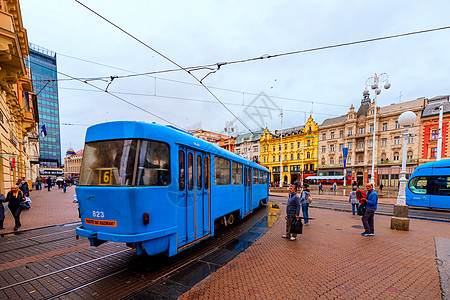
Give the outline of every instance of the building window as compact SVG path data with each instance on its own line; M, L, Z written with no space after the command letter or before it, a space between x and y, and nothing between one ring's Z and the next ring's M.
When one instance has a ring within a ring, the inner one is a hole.
M369 128L369 132L372 133L374 132L374 126L372 123Z
M365 128L361 127L363 128L359 128L358 130L359 134L364 134L365 130Z
M309 160L310 156L310 152L307 152L307 157Z
M291 144L291 149L295 148L294 147L294 144L292 142Z
M431 135L431 139L437 139L439 135L439 130L432 130Z
M279 161L281 161L281 155L279 155Z
M348 132L348 136L352 136L352 129L349 129Z
M373 140L369 140L368 145L368 147L373 147Z
M400 129L400 125L399 125L398 121L395 121L395 129Z
M334 163L334 158L330 158L330 164L333 165Z
M360 149L361 148L364 148L364 141L360 141L358 145Z
M281 143L279 146L279 151L281 151Z
M394 145L399 145L400 143L400 137L396 136L398 137L394 137Z
M288 171L288 167L286 166L283 167L283 172L287 172Z
M383 123L382 126L382 131L387 131L387 123Z
M300 142L298 142L297 147L300 148Z
M352 149L352 142L348 142L348 148L349 150Z
M431 158L436 158L437 156L437 147L433 147L432 149L431 147Z
M291 154L290 157L291 160L295 159L293 158L293 154Z
M314 171L314 164L310 164L310 171Z
M407 160L412 160L413 159L413 155L411 153L407 155Z
M287 155L285 155L284 158L285 161L287 161Z
M413 136L409 136L408 138L408 142L406 143L410 144L414 143L414 137Z
M334 145L330 145L330 152L334 152Z
M351 164L351 157L348 157L346 161L347 161L347 164Z
M310 140L307 140L307 146L310 146Z
M264 164L266 161L266 157L263 158Z
M273 146L273 153L275 150L275 146Z
M258 146L257 145L253 147L253 152L258 152L259 150L258 151Z
M342 131L340 131L340 138L343 138L344 134L344 132Z
M326 134L322 134L322 140L326 140Z
M387 146L387 139L382 139L381 146Z
M339 151L343 151L343 144L339 144Z
M287 150L287 144L285 144L285 150Z
M300 158L300 153L298 153L297 156L297 160L301 159Z
M322 153L325 153L326 151L326 147L323 146L322 149Z
M266 152L266 147L264 147L264 152Z
M333 139L334 139L334 132L332 132L330 138Z
M273 158L273 162L277 161L276 160L274 155Z
M393 157L394 161L398 161L399 159L399 153L397 152L395 152Z

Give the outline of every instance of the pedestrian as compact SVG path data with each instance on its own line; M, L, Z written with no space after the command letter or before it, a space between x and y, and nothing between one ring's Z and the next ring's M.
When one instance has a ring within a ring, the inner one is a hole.
M337 184L338 183L334 182L333 187L334 195L336 195Z
M14 231L17 231L20 226L21 226L20 219L21 208L20 203L25 200L25 199L22 192L17 185L13 185L10 192L8 192L6 199L9 203L8 202L8 206L15 220L15 224Z
M286 208L286 234L281 237L286 238L287 238L293 241L296 239L297 234L293 233L291 233L291 229L292 221L299 218L300 210L300 199L296 192L295 186L290 184L289 189L289 195Z
M352 190L355 186L357 188L358 185L356 181L353 179L352 186Z
M7 202L6 198L5 197L1 192L0 195L0 230L3 229L5 229L4 225L4 221L5 217L4 210L3 202Z
M62 184L64 194L65 192L66 194L66 184L67 186L66 180L63 179Z
M25 178L26 177L22 177L21 181L21 185L20 183L19 188L22 192L25 197L29 197L29 187L28 183Z
M367 198L366 205L366 209L362 218L362 221L365 231L360 235L365 236L373 236L374 234L374 215L377 208L378 196L376 192L373 188L373 184L369 183L366 186L367 193L366 194Z
M356 186L352 187L352 190L349 195L349 203L351 203L352 207L352 214L355 215L355 214L358 210L359 206L359 200L357 199L356 192ZM356 208L356 212L355 210Z
M382 182L379 187L380 191L382 191L383 187L383 186Z
M50 191L51 190L52 180L49 176L46 180L48 191Z
M295 188L297 191L299 186L299 182L297 179L294 183Z
M38 177L37 177L35 182L36 190L41 190L42 188L42 184L41 186L42 179Z
M323 193L323 187L321 182L319 182L319 196L322 191L322 195Z
M300 201L302 208L303 217L305 221L304 225L308 226L309 217L308 210L309 206L308 197L311 197L311 194L309 188L308 190L309 185L305 183L304 185L303 183L302 190L300 200Z

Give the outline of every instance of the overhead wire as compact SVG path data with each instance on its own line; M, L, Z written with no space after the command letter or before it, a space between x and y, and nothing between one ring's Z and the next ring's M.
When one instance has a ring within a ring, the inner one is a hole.
M98 13L78 0L74 0L78 3L93 13L113 26L135 40L146 47L159 55L173 64L182 69L192 77L204 87L218 102L222 104L222 106L246 128L251 132L253 131L236 115L211 91L208 87L204 85L202 81L200 80L188 70L177 63L168 57L147 44L136 37L111 21ZM220 68L219 64L217 68Z

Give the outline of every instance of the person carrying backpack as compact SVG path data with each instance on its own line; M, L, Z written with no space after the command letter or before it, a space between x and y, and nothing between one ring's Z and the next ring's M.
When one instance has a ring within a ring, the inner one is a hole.
M311 204L312 198L311 193L309 189L308 190L309 185L305 183L304 185L303 183L302 190L300 200L300 202L302 206L303 218L305 218L305 222L304 225L306 226L308 225L309 217L308 210L310 202Z
M359 207L359 201L356 194L356 186L355 186L351 188L353 189L352 190L349 195L349 203L351 203L352 207L352 214L355 215L355 212L357 212ZM356 207L356 211L355 210Z

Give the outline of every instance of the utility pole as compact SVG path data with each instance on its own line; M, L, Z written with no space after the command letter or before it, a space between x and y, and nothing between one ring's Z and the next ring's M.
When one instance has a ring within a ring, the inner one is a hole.
M437 140L437 154L436 161L441 160L442 156L442 138L443 140L442 133L443 114L443 105L442 102L439 108L439 134Z
M281 115L280 113L281 121L281 125L280 146L281 151L280 154L280 177L279 186L281 187L283 186L282 175L282 169L283 151L283 145L282 141L283 141L282 137L283 131L283 112L281 108Z

